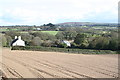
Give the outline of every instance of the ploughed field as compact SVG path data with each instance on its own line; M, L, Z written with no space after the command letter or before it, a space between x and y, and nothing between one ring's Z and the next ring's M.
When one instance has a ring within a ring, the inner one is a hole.
M118 55L116 54L95 55L91 54L92 55L84 54L73 54L67 53L53 52L35 51L19 51L15 50L11 51L10 49L4 48L3 47L2 54L2 61L0 62L2 65L2 72L5 74L2 76L6 76L8 78L114 78L118 77Z

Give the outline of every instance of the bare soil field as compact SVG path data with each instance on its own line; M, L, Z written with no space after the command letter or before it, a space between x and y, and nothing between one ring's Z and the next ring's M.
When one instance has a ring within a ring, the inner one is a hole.
M52 52L36 51L19 51L15 50L11 51L10 49L4 48L2 50L2 61L0 62L2 65L2 71L8 79L9 78L114 78L118 77L118 55L116 54L100 55L76 54L72 54L56 52Z

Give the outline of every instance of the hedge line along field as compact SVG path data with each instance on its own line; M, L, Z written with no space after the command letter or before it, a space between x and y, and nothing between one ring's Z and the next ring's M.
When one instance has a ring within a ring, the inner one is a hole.
M7 48L3 48L2 53L4 54L0 55L1 57L2 55L2 62L0 62L1 65L2 63L2 71L4 75L8 78L52 78L76 78L74 79L83 78L92 78L88 80L97 80L93 78L116 78L118 77L118 55L116 54L97 55L81 54L69 54L57 52L53 52L37 51L32 51L12 50L11 52L11 50ZM111 79L113 80L115 79Z
M76 54L119 54L119 52L118 51L104 50L99 50L85 49L81 49L67 48L61 48L53 47L49 47L35 46L29 46L21 47L17 46L19 47L16 46L14 47L12 47L11 50L24 50L37 51L44 51L57 52L71 53Z

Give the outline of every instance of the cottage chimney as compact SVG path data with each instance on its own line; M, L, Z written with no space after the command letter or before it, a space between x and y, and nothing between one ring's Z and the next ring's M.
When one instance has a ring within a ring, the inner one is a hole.
M15 36L15 39L17 39L17 36Z
M20 37L19 35L18 40L21 40L21 36Z

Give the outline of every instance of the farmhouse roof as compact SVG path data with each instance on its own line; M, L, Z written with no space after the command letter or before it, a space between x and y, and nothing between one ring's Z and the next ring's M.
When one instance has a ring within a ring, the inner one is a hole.
M13 44L14 43L19 39L17 38L15 39L11 42L11 47Z

